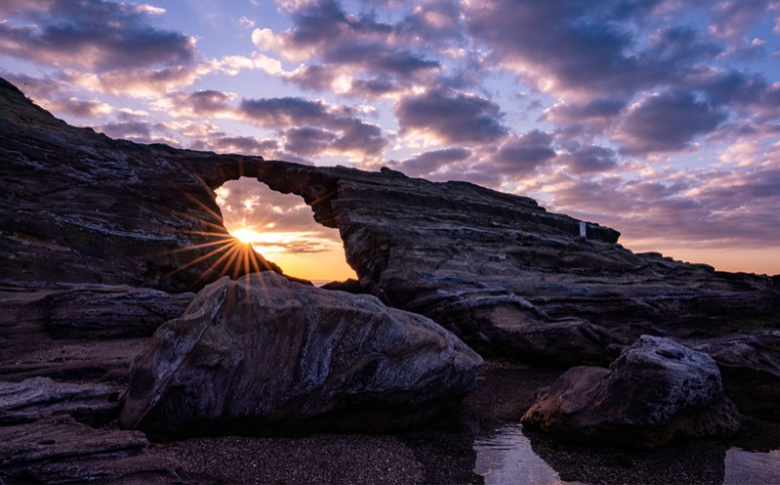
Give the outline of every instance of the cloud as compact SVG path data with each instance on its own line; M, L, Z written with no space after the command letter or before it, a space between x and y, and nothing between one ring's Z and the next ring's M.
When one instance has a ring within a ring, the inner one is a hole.
M181 33L155 28L152 24L152 17L161 10L145 5L119 3L101 0L84 0L76 2L65 0L23 2L18 0L7 0L3 9L5 13L13 16L10 21L0 23L0 52L22 59L50 65L105 71L146 67L154 65L187 65L196 60L198 56L194 38Z
M628 155L643 155L651 153L663 153L685 150L697 136L712 132L727 119L726 113L690 93L668 93L647 95L641 101L630 107L626 116L614 137L622 143L621 152Z
M279 142L274 139L259 139L249 136L220 136L201 141L200 147L193 147L196 149L206 149L215 151L221 153L236 153L252 155L259 155L268 158L267 155L272 154L279 150L280 146Z
M55 112L61 115L65 115L80 118L94 118L111 114L115 110L112 106L98 100L80 100L74 96L66 99L57 99L44 102L43 107L48 110Z
M339 2L332 0L314 2L296 2L287 4L283 9L289 16L292 27L281 32L275 32L265 27L253 30L252 41L261 52L274 54L287 61L309 63L292 72L278 72L274 74L289 82L308 89L332 89L342 94L365 96L382 95L411 89L415 86L436 84L444 68L439 54L434 51L439 47L453 46L463 42L463 26L457 4L445 1L431 2L415 6L394 23L379 22L371 13L356 15L346 12Z
M279 127L324 123L335 117L349 116L353 113L349 108L338 106L332 106L322 101L314 101L299 97L283 97L279 98L246 99L242 100L238 110L248 120L261 126L278 128Z
M410 176L424 176L432 173L453 163L466 161L474 153L470 150L462 147L450 147L444 149L428 151L416 154L415 156L401 162L391 162L389 165L393 168L401 171Z
M177 147L181 147L180 139L176 138L178 134L171 131L171 129L163 123L155 123L143 121L123 121L121 122L113 122L95 126L95 130L116 139L124 139L146 144L158 143L162 143Z
M610 176L599 179L584 179L561 173L547 182L554 199L554 209L614 227L642 248L657 248L660 243L672 247L766 247L766 242L780 239L780 227L776 223L776 215L780 207L780 156L768 152L762 163L722 170L707 168L685 173L648 172L644 181L616 176Z
M754 24L765 16L770 4L769 0L730 0L720 2L712 9L711 16L711 23L709 29L710 33L717 37L726 39L739 41L745 36L748 31Z
M361 163L366 159L379 157L389 142L380 126L363 121L357 116L361 110L342 105L330 104L322 100L313 100L301 97L260 98L243 98L235 105L235 94L214 90L204 90L188 94L180 93L163 104L176 116L195 118L210 116L236 120L275 130L284 144L284 150L295 155L307 157L319 157L327 155L347 155L354 161Z
M589 8L587 2L532 0L518 3L507 0L476 0L467 4L467 21L471 34L488 45L498 61L543 91L558 89L623 92L642 82L638 67L638 58L624 54L632 47L631 34L610 20L610 8Z
M395 113L401 128L401 135L425 138L445 144L482 144L494 142L506 135L509 130L501 124L502 114L498 105L485 98L473 94L458 92L444 92L437 90L431 90L419 95L413 95L402 98L395 106Z
M537 130L533 130L504 143L492 159L495 169L505 174L517 175L531 173L538 167L557 156L552 146L553 138L551 134Z
M315 155L325 152L337 137L334 133L323 129L310 127L304 127L302 128L294 128L290 129L285 132L285 148L301 155L308 156Z
M487 44L495 61L541 91L570 97L585 98L595 96L630 97L638 91L662 84L677 83L699 68L695 61L702 57L716 55L723 49L716 44L703 39L700 33L690 28L677 26L661 29L644 38L638 38L636 27L655 12L670 3L657 0L638 2L626 0L609 0L596 4L564 0L532 0L521 2L506 0L476 0L466 3L467 23L473 36Z
M593 145L579 147L562 157L562 161L572 173L579 174L599 174L614 169L617 165L617 154L611 149Z
M175 66L158 69L151 68L123 69L100 73L89 73L73 70L64 70L61 76L63 80L81 87L90 91L136 98L157 98L191 85L201 76L211 70L210 66L206 64L188 66Z

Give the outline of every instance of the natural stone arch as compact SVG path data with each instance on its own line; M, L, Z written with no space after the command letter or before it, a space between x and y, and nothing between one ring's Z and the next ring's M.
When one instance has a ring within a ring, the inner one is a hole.
M286 275L311 281L317 285L332 281L341 281L356 277L354 270L347 264L344 254L344 248L337 229L314 222L311 209L299 196L274 191L261 181L247 176L225 182L215 190L216 202L220 209L224 227L233 236L249 244L265 258L279 266Z

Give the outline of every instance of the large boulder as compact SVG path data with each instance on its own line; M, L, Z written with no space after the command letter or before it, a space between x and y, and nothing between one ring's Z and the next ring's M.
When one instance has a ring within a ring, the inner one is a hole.
M565 439L646 448L657 448L676 438L727 435L739 428L739 413L735 405L724 396L719 370L714 360L706 354L692 350L668 339L643 335L636 344L624 350L608 369L592 367L575 367L566 372L549 388L541 393L533 405L521 419L523 424Z
M153 436L212 434L282 434L319 431L379 431L411 425L455 403L475 386L476 373L483 360L456 337L425 317L386 307L373 296L325 290L295 283L271 272L249 275L234 281L224 278L201 291L182 317L159 327L148 345L132 364L129 388L120 420L122 427L140 429Z

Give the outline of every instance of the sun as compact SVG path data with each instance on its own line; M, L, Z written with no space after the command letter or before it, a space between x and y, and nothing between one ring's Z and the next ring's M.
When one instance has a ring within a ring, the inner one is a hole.
M244 228L239 229L231 232L231 235L239 240L244 243L253 243L258 241L261 239L261 235L249 228L244 227Z

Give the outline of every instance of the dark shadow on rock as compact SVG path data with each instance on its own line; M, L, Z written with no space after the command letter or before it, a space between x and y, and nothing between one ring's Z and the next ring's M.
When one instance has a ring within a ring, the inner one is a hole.
M532 430L524 429L523 434L529 438L533 451L552 467L564 481L613 485L630 483L657 484L691 484L722 485L725 475L725 459L729 444L724 441L707 440L674 444L662 449L650 451L630 450L605 446L564 443Z
M354 294L362 294L367 292L357 280L351 278L344 281L336 281L330 282L322 286L323 289L332 290L343 291Z

